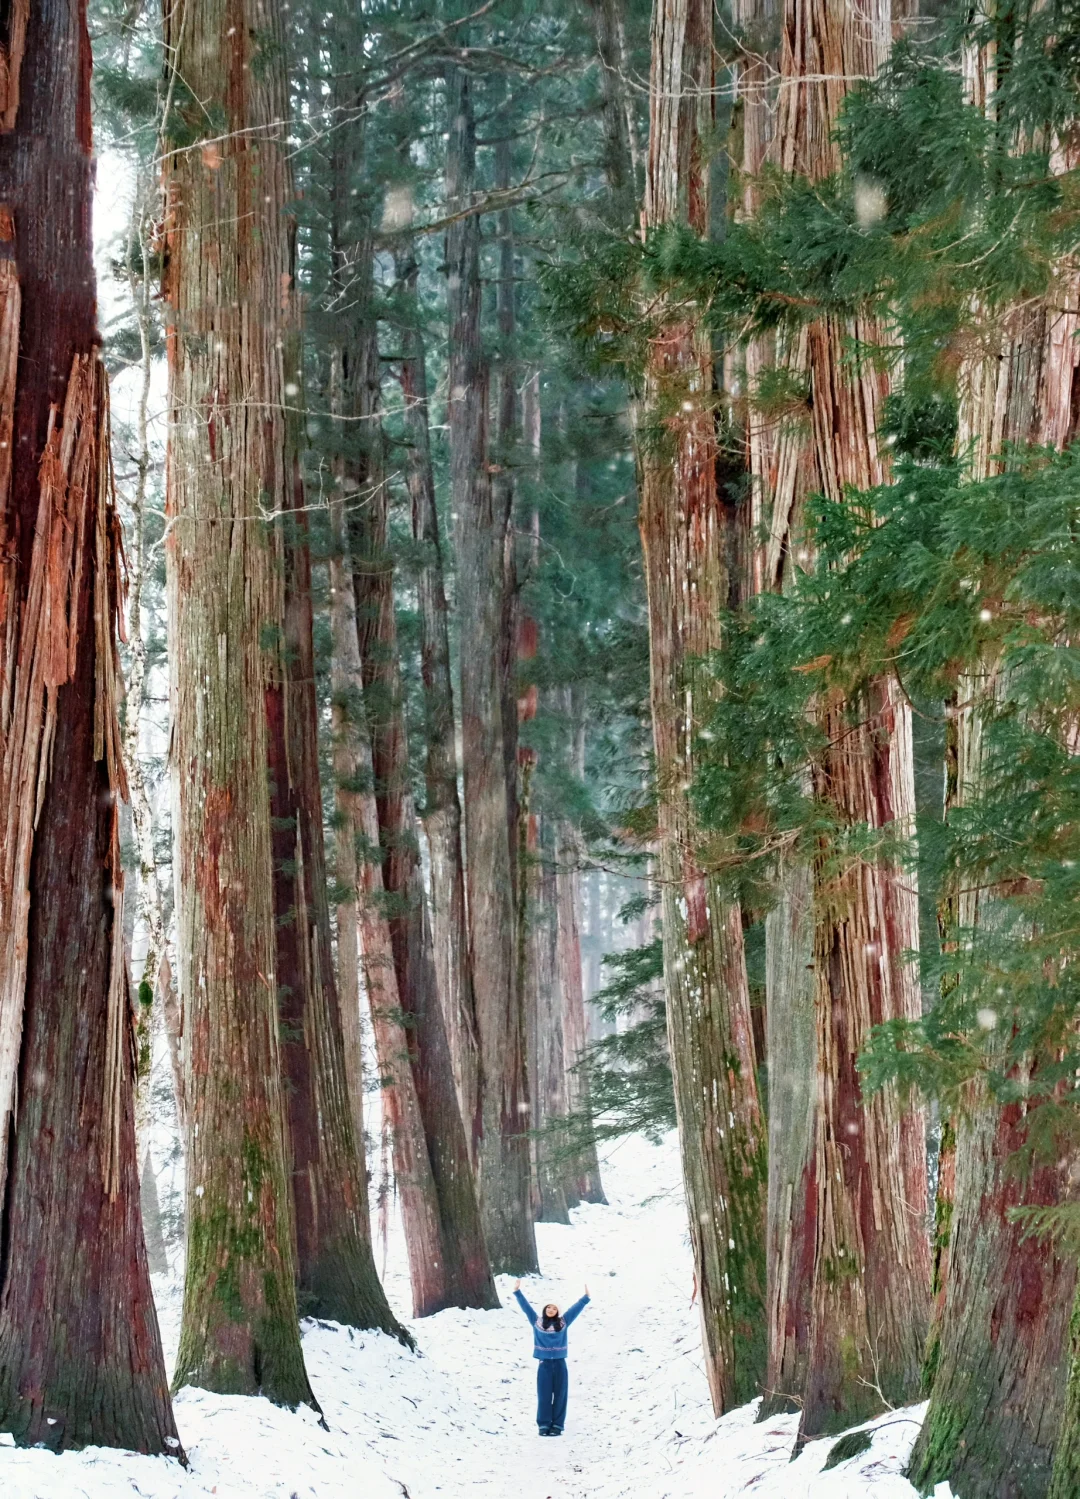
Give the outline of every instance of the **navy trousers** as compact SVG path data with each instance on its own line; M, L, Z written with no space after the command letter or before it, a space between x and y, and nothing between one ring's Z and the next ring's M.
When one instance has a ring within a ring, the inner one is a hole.
M554 1428L561 1431L565 1423L568 1394L568 1375L566 1359L539 1359L537 1363L537 1422L539 1430Z

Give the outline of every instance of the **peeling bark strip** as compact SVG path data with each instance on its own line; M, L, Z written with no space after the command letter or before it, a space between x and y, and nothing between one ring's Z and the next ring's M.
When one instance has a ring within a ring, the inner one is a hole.
M15 129L19 108L21 75L26 45L26 35L30 12L30 0L10 0L0 42L0 131L7 132Z
M116 710L120 687L115 641L121 599L117 520L112 506L106 375L98 356L90 227L89 40L80 3L10 11L3 52L4 134L0 135L0 769L0 1309L0 1427L20 1441L58 1450L96 1444L178 1453L139 1217L139 1178L135 1145L133 1033L124 977L117 797L126 794Z
M668 1021L690 1229L701 1307L710 1392L717 1414L760 1393L765 1371L764 1313L765 1137L757 1084L741 914L694 857L698 830L689 797L697 727L708 710L710 689L692 667L720 647L719 617L728 597L726 520L718 490L711 347L681 311L659 335L650 357L642 420L656 429L641 447L641 526L649 604L652 719L658 778L659 847ZM646 228L680 218L701 235L709 230L707 150L713 128L714 64L711 0L660 0L653 11L650 133L645 205Z
M20 317L20 288L14 260L0 260L0 528L0 621L4 631L0 659L0 720L5 738L0 772L4 833L0 846L0 1190L4 1182L8 1157L8 1133L15 1104L16 1077L22 1029L29 891L30 855L38 807L40 770L54 726L44 718L46 691L42 670L18 673L18 661L26 651L19 637L17 522L12 506L11 478ZM13 234L9 209L2 208L5 249L11 255ZM38 616L44 573L40 562L31 575L37 579ZM17 687L19 699L34 698L32 712L13 703Z
M290 508L294 473L287 459L286 406L290 401L284 353L292 330L288 233L283 211L291 196L284 143L272 126L288 112L276 7L261 0L187 0L164 10L165 49L181 83L166 130L180 126L196 140L209 129L201 100L216 100L225 114L213 152L178 148L165 159L167 340L170 366L170 437L167 470L169 612L175 825L177 830L179 986L183 1005L188 1126L187 1259L184 1312L175 1380L225 1393L264 1394L281 1405L315 1404L304 1367L297 1320L296 1259L279 1031L266 694L279 690L284 617L283 536L269 517Z
M5 714L0 789L6 824L0 963L5 1026L24 1085L17 1101L11 1074L4 1121L15 1130L14 1150L5 1143L4 1220L9 1250L0 1300L0 1426L24 1442L58 1449L110 1442L148 1452L178 1451L142 1239L135 1154L133 1040L123 964L122 890L116 798L127 792L118 750L116 624L119 590L115 519L109 500L107 383L102 364L93 353L74 356L61 423L52 425L40 466L40 502L8 718ZM118 1298L111 1279L120 1264L127 1284ZM88 798L93 826L77 812L80 794ZM132 1410L113 1410L118 1388ZM146 1360L147 1378L133 1372Z

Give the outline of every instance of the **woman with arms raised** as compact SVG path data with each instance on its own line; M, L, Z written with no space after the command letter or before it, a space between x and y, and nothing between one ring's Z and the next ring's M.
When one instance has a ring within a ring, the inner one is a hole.
M514 1296L533 1328L534 1342L533 1356L537 1361L537 1423L540 1436L559 1436L563 1434L568 1396L568 1378L566 1358L568 1347L567 1329L590 1301L587 1285L583 1296L562 1314L554 1303L547 1303L539 1318L521 1290L520 1280L515 1283Z

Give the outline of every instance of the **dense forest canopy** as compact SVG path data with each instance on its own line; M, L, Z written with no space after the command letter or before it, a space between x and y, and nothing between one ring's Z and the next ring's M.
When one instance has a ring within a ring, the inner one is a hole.
M598 1144L677 1129L708 1393L716 1416L760 1397L760 1415L798 1412L796 1449L927 1398L908 1476L921 1495L947 1481L962 1499L1074 1499L1080 1491L1080 1136L1076 905L1080 887L1080 258L1080 12L1073 0L820 0L502 0L314 6L303 0L50 0L0 16L0 1425L22 1445L114 1446L180 1457L150 1279L182 1247L185 1301L173 1384L318 1409L299 1333L304 1316L414 1339L380 1284L372 1233L394 1202L405 1226L413 1316L500 1306L496 1277L538 1270L536 1226L605 1200ZM155 1169L149 1142L165 1133L171 1170ZM90 226L96 150L98 289Z

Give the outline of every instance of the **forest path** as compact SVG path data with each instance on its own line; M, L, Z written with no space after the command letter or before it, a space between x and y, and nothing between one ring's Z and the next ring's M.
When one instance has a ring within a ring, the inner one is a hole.
M681 1417L685 1430L711 1419L700 1349L698 1313L691 1303L693 1277L674 1140L657 1147L635 1139L611 1150L603 1173L610 1206L584 1206L573 1213L573 1226L537 1225L541 1275L523 1282L523 1290L535 1308L551 1299L564 1308L578 1298L587 1282L592 1300L569 1331L569 1404L566 1431L560 1439L539 1438L535 1424L535 1364L529 1325L511 1298L513 1279L499 1277L504 1312L479 1316L453 1313L413 1325L421 1348L457 1389L460 1403L473 1411L477 1427L468 1439L469 1451L454 1457L442 1495L489 1494L523 1499L645 1492L632 1486L645 1470L656 1474L658 1444ZM413 1499L425 1499L437 1490L409 1485Z
M703 1372L676 1142L672 1136L657 1147L636 1138L612 1147L603 1170L610 1205L578 1208L572 1226L538 1225L542 1275L524 1283L530 1301L569 1305L589 1283L592 1301L570 1332L570 1402L565 1436L540 1439L535 1428L535 1371L528 1325L511 1298L512 1277L499 1277L504 1307L494 1312L447 1312L412 1324L419 1355L381 1335L357 1334L332 1324L305 1324L304 1345L312 1385L325 1411L326 1430L310 1411L285 1412L260 1399L225 1398L185 1389L176 1400L177 1423L191 1463L186 1472L170 1461L98 1449L59 1457L0 1445L0 1494L5 1499L401 1499L736 1499L915 1499L901 1472L918 1424L907 1411L883 1418L871 1450L825 1474L820 1472L831 1442L812 1443L797 1463L788 1463L796 1423L792 1416L755 1425L753 1405L713 1421ZM408 1303L407 1266L399 1227L392 1233L384 1283L400 1316ZM182 1286L176 1278L157 1288L167 1353L175 1347Z

